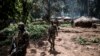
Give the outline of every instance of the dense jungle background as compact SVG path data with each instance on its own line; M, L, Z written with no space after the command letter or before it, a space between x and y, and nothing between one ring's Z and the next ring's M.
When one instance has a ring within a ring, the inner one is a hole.
M30 38L30 45L27 49L27 51L26 56L100 56L100 0L0 0L0 36L0 56L8 56L9 54L9 49L11 44L11 40L18 30L18 24L19 22L23 22L24 23L26 27L25 29L29 32ZM48 39L48 35L47 32L50 25L50 21L54 20L57 19L59 23L59 27L60 29L58 31L58 36L56 37L55 44L55 48L57 52L51 54L47 51L49 51L50 44L47 39ZM73 25L72 23L73 20Z

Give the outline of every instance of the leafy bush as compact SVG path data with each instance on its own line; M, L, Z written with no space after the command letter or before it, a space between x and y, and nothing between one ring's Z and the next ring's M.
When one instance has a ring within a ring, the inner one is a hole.
M17 30L17 24L10 24L10 26L8 26L8 27L4 29L4 34L5 32L6 36L12 36Z
M77 41L77 42L82 45L86 45L87 43L87 39L83 38L81 36L75 40Z
M9 45L11 42L11 38L12 38L14 34L17 29L17 24L10 24L8 27L0 31L1 33L5 33L3 34L7 37L4 41L0 41L0 46L5 45Z
M37 21L32 23L35 25L43 25L48 24L44 21Z
M30 33L29 36L30 34L30 39L35 40L42 38L45 34L46 36L46 32L48 31L46 31L48 27L48 25L34 25L30 23L29 25L28 23L26 30ZM7 39L3 40L5 41L0 41L0 45L9 45L11 42L12 37L15 35L16 31L18 31L17 26L19 25L15 24L9 24L11 25L1 31L2 32L7 36Z
M46 34L46 31L48 27L47 25L37 25L29 24L27 29L31 36L30 39L36 40L42 38L42 36Z

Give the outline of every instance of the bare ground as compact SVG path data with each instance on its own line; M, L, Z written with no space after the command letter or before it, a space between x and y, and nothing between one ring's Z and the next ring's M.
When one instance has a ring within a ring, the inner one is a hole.
M82 36L87 38L96 37L100 37L100 30L96 29L88 28L90 29L86 28L88 29L84 28L68 28L64 27L60 29L59 32L58 36L56 37L55 46L56 52L54 52L51 54L49 53L50 45L48 42L49 41L42 41L39 43L44 43L44 45L40 47L38 47L31 42L30 41L30 46L28 47L26 56L100 56L100 44L85 45L81 45L77 43L72 40L74 38L78 38L76 37Z

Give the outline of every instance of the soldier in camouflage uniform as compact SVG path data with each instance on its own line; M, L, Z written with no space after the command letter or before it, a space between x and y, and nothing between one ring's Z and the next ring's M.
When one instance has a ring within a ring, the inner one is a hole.
M57 28L56 23L55 25L53 21L51 24L51 25L48 30L49 39L48 40L51 45L50 50L50 51L54 51L55 49L55 41L57 33Z
M57 18L55 20L55 25L56 23L57 27L59 26L59 22Z
M74 20L72 18L71 22L71 26L74 27Z
M55 20L56 27L57 25L57 30L61 29L60 28L59 25L60 27L60 24L57 18ZM58 31L56 33L58 36Z
M29 36L28 32L26 32L24 23L20 22L18 25L19 33L18 31L17 35L14 36L12 40L11 48L10 52L11 56L25 56L26 55L26 51L27 47L29 44Z

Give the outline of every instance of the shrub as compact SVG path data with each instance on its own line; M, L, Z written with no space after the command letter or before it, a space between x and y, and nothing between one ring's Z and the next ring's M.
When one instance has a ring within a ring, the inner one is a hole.
M10 36L14 35L14 34L17 30L17 24L10 24L10 26L8 26L8 27L4 29L4 34L5 32L6 36Z
M82 45L86 45L87 43L87 39L83 38L81 36L75 40L77 41L77 42Z
M82 45L86 45L95 44L100 44L100 38L96 37L91 38L93 37L89 38L77 37L79 38L75 38L71 39Z
M17 24L10 24L8 27L0 31L2 33L8 38L4 39L6 40L0 41L0 46L5 45L9 45L11 42L11 38L12 38L14 34L17 29Z
M100 43L100 38L94 38L89 41L92 43Z
M35 40L37 40L41 38L45 35L46 35L47 30L48 26L48 25L43 24L45 25L34 25L30 23L29 25L28 23L26 30L30 33L29 36L30 34L30 39ZM7 37L4 41L0 41L0 45L9 45L11 42L12 37L15 35L16 31L18 31L17 26L19 25L15 24L10 24L9 26L1 31L1 32L5 33L3 34L7 36Z
M28 24L28 28L27 29L31 36L30 39L35 40L39 40L37 39L43 38L41 37L45 34L46 36L46 31L48 27L47 25L38 25Z

